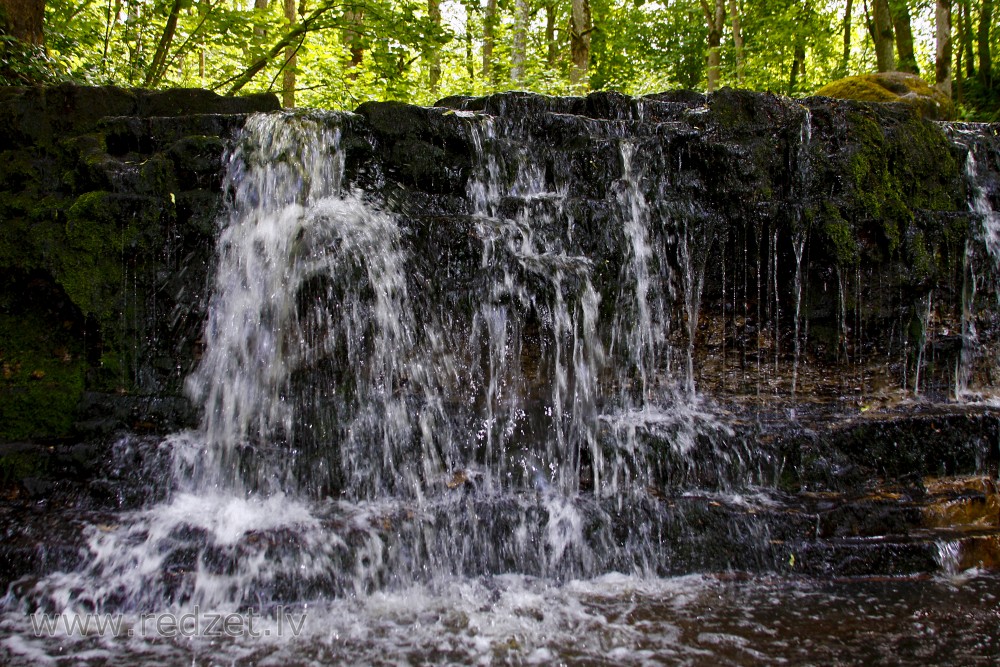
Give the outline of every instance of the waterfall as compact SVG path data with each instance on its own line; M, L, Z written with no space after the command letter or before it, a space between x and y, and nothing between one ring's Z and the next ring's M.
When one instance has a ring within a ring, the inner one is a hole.
M987 154L989 147L983 145L984 134L982 129L973 124L958 124L948 129L953 141L966 150L964 169L968 191L968 203L976 233L967 238L963 255L963 283L961 289L961 350L956 362L954 387L955 397L960 400L974 398L969 389L972 376L983 355L977 330L977 312L990 306L980 306L978 299L981 292L1000 295L1000 213L995 210L990 196L996 185L988 181L988 174L981 174L976 156L980 153ZM979 289L991 283L992 289Z
M756 493L740 494L774 473L771 455L715 416L713 406L695 392L693 357L705 271L717 226L714 213L671 199L671 175L643 168L675 159L655 137L631 141L621 120L606 121L613 166L607 236L613 260L599 265L578 234L572 178L526 125L463 111L457 119L473 153L464 197L469 215L458 223L475 277L456 298L444 299L436 290L449 288L449 262L415 249L416 222L391 208L377 190L359 191L345 177L349 153L339 144L350 115L287 113L251 117L227 158L226 211L220 216L202 358L185 387L202 412L199 427L168 436L157 447L174 465L166 497L121 517L117 525L88 528L85 567L41 579L28 597L58 608L168 608L192 604L225 609L371 592L445 577L522 573L563 580L615 570L639 574L671 572L686 562L728 563L767 558L767 531L753 520ZM713 509L743 535L738 546L718 552L703 545L712 538L691 527L704 519L697 494L710 494ZM679 497L665 504L661 488Z
M202 425L195 436L205 461L193 467L187 457L180 485L194 489L213 487L248 493L297 492L300 485L322 488L337 481L354 499L370 498L401 487L413 492L419 474L404 464L411 437L410 413L398 390L401 383L417 375L413 370L414 318L408 297L399 228L394 218L365 202L360 193L342 191L344 162L337 116L253 116L232 155L224 187L231 197L228 213L220 218L218 257L205 334L206 348L202 361L187 383L188 394L203 409ZM333 420L316 419L303 428L315 400ZM308 451L323 439L337 441L336 452ZM305 457L306 473L294 461Z
M563 209L568 196L565 183L549 184L556 176L546 173L541 160L533 154L519 127L500 126L491 118L471 118L467 127L476 151L476 169L467 187L482 248L481 270L489 277L486 297L473 316L474 337L483 336L488 362L484 384L487 388L481 434L485 445L485 461L494 468L489 477L498 479L522 477L537 486L551 484L565 492L576 492L583 459L597 455L593 429L598 376L605 354L596 328L600 297L592 282L592 261L566 247L574 221ZM545 443L542 452L514 444L525 434L525 428L537 429L536 436ZM541 402L541 419L532 428L529 401ZM512 460L504 460L504 453L515 446L521 450ZM525 356L538 366L525 368ZM520 470L515 474L507 468L512 462Z

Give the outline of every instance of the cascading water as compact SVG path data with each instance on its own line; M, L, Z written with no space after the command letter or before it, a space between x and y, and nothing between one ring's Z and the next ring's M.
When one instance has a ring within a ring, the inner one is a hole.
M964 169L969 191L969 210L973 214L978 233L967 240L965 244L962 293L961 332L962 348L956 363L954 389L955 397L960 400L974 397L969 388L972 373L981 354L976 322L978 310L983 309L978 300L982 293L1000 294L1000 214L995 210L990 198L990 184L980 172L976 157L977 153L985 152L987 148L981 145L983 130L973 125L958 124L948 129L953 141L962 146L966 152ZM987 286L987 281L992 282L991 289L980 289Z
M186 384L190 397L204 408L201 428L192 437L206 460L195 469L181 472L178 483L265 495L285 490L295 493L303 482L324 489L340 476L354 498L365 498L400 487L413 491L416 472L405 468L403 451L409 447L409 415L396 390L403 378L417 375L405 366L414 344L413 317L407 298L398 228L392 218L371 208L356 193L341 193L344 163L335 118L257 117L248 124L243 142L234 151L226 184L234 199L220 231L219 255L205 335L208 342L203 360ZM331 363L351 373L323 379L321 396L297 397L297 373ZM334 408L337 423L310 423L322 436L296 432L303 421L301 402L313 400ZM338 442L335 452L309 452L307 441L321 438ZM366 449L371 441L383 444L379 457ZM307 459L308 475L293 462L298 456Z
M685 536L686 513L646 494L656 484L720 491L741 483L757 458L694 397L690 357L685 378L672 378L668 304L677 283L684 292L687 316L696 322L705 241L691 238L687 226L658 228L634 162L638 148L622 141L619 193L624 258L614 320L604 323L591 259L574 246L569 184L546 170L544 157L528 150L522 128L469 114L464 120L478 159L468 190L485 281L467 320L439 314L427 295L413 296L408 277L420 260L407 252L399 219L344 185L344 154L338 146L342 116L285 114L251 118L228 161L229 208L221 222L202 362L187 381L187 391L204 410L200 428L171 435L160 446L173 460L173 481L164 501L132 514L116 526L91 528L85 569L47 577L35 585L32 600L62 610L83 606L142 609L189 605L235 609L397 586L442 576L519 572L553 577L588 576L611 569L638 572L668 571ZM683 278L654 258L653 241L687 247ZM608 364L610 354L626 363Z

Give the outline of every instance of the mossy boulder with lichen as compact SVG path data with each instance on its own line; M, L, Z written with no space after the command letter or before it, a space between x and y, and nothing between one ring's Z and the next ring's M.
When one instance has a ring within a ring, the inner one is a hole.
M903 103L915 109L922 117L932 120L952 120L955 116L954 106L949 96L939 89L930 85L917 75L903 72L886 72L882 73L849 76L827 84L815 92L816 96L867 102Z

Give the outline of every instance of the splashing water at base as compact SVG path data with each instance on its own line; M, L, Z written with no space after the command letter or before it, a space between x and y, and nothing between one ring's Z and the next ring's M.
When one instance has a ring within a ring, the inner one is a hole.
M779 579L724 580L696 575L665 580L649 580L615 574L558 584L517 576L451 580L319 604L301 605L280 609L280 619L243 614L230 620L235 636L182 634L179 626L170 637L141 637L142 619L125 615L119 636L94 632L87 636L56 631L53 637L10 634L25 618L0 615L0 657L11 667L34 665L133 665L137 664L314 666L334 664L415 664L470 665L517 664L722 665L822 663L832 665L871 664L889 661L902 665L993 665L999 654L994 641L1000 585L995 577L976 575L959 585L933 580L887 580L828 582Z

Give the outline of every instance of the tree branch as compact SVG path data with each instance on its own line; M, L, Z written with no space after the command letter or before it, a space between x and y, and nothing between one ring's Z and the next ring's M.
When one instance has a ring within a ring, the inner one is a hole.
M286 33L263 55L256 60L241 73L218 83L211 90L217 90L227 85L232 84L224 95L230 96L234 95L247 85L251 80L286 48L290 46L297 40L301 39L308 33L321 28L322 26L312 27L322 16L340 5L340 0L331 0L322 4L299 23L295 25Z

